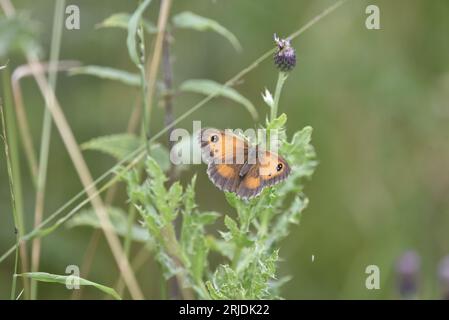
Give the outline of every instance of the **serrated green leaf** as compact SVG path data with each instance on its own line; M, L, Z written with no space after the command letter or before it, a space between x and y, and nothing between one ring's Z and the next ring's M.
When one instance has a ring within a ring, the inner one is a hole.
M308 199L304 197L304 199L297 195L290 206L283 215L280 215L274 223L270 233L267 239L267 246L270 247L273 243L277 243L288 235L289 229L289 224L298 224L302 211L307 207L308 203Z
M95 26L98 28L116 28L127 29L130 21L131 15L127 13L115 13L104 20L100 23ZM150 34L157 33L157 28L152 22L145 19L142 19L145 31Z
M300 149L304 149L311 141L312 131L313 131L312 127L308 126L302 129L294 134L291 143L287 143L285 148L284 148L286 152L294 151Z
M226 38L237 51L241 51L241 46L236 36L220 24L214 20L200 16L191 12L187 11L176 15L173 18L173 23L176 27L181 28L187 28L199 31L213 31L221 35Z
M42 282L63 284L65 285L69 284L78 283L83 286L92 286L105 293L110 295L116 299L121 300L120 296L114 289L82 278L74 275L67 275L69 276L61 275L57 275L44 272L30 272L26 273L18 274L15 276L30 278Z
M168 172L171 166L170 157L168 149L164 146L160 144L151 144L150 147L150 152L151 156L158 164L163 172Z
M236 237L239 233L239 231L237 223L231 218L229 216L225 216L224 223L225 225L229 230L233 236L235 235Z
M214 273L212 279L211 285L208 286L211 296L215 296L219 299L246 299L246 291L242 284L238 274L228 265L220 265Z
M213 300L223 300L225 299L224 295L223 295L217 290L216 290L211 282L212 281L206 281L206 287L210 295Z
M245 107L255 121L258 119L258 114L256 109L252 103L246 98L239 93L234 89L223 85L214 81L205 79L192 79L186 81L181 84L180 89L181 91L199 93L205 95L215 95L225 97L234 101Z
M197 206L195 202L195 190L196 180L196 176L195 174L192 178L191 183L187 186L183 201L184 203L184 210L183 212L185 216L189 216L192 215L194 210Z
M80 145L82 150L92 150L99 151L112 156L118 160L122 160L141 147L142 143L142 139L134 135L125 133L126 134L116 134L98 137L92 139ZM164 171L168 171L170 167L169 151L165 147L159 144L152 144L150 147L150 153L159 166Z
M221 216L219 213L212 211L206 211L208 212L203 212L198 214L195 218L195 219L199 224L204 225L209 225L215 223L216 219Z
M140 79L139 75L125 71L103 66L90 65L88 66L76 67L69 70L68 75L89 75L98 77L104 79L112 80L121 82L127 85L136 86L140 86Z
M225 197L229 205L234 208L237 209L240 203L240 199L238 197L235 193L227 192L225 193Z
M99 229L101 225L95 212L92 208L82 210L65 224L69 228L83 226L87 226ZM126 213L120 208L114 207L107 207L107 212L111 223L114 229L115 233L123 237L127 235L128 230ZM134 224L131 230L131 239L134 241L146 243L150 241L151 239L146 229L136 224Z
M237 223L233 219L228 216L225 216L224 222L226 226L229 230L233 240L234 240L239 247L243 247L248 246L252 244L252 241L248 238L246 234L241 231L238 227Z
M137 30L138 29L142 14L151 2L151 0L144 0L138 7L129 20L128 27L127 46L129 55L132 61L138 66L141 64L137 50L136 38Z
M267 123L267 130L281 130L284 128L287 121L287 115L284 113L283 112L280 116L273 120Z
M81 147L82 150L93 150L100 151L107 154L112 156L118 160L121 160L139 148L142 142L141 139L134 135L130 134L114 134L112 135L102 136L94 138L82 144Z
M166 178L162 170L158 164L152 157L148 156L145 163L146 170L149 176L150 176L157 179L162 181L166 181Z

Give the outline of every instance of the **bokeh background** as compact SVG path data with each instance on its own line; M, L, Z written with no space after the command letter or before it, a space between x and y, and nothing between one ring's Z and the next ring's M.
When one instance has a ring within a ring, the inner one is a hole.
M288 134L308 125L313 127L313 143L317 151L319 166L305 189L311 201L301 220L281 246L280 274L294 277L283 287L282 296L288 299L390 299L399 297L395 267L398 257L407 250L415 250L421 258L419 281L419 297L427 299L441 297L442 285L438 278L438 263L449 251L449 58L449 2L442 0L350 1L292 42L297 51L298 63L288 80L281 98L280 111L288 114ZM172 14L188 10L216 20L233 32L242 43L243 51L238 54L227 41L211 32L175 31L172 49L175 85L189 78L204 78L223 83L273 46L272 34L289 35L334 2L330 0L216 0L174 1ZM118 83L87 76L70 76L59 74L57 94L78 142L84 142L96 136L124 132L139 90ZM86 65L103 65L136 72L135 66L130 62L126 46L126 31L117 29L96 29L95 25L113 13L134 11L137 1L104 0L100 1L74 0L69 3L78 5L81 11L81 30L64 31L60 58L77 60ZM43 239L41 271L63 274L68 264L81 264L92 233L89 228L61 229ZM50 158L45 216L49 215L83 188L57 131L53 130ZM255 125L248 113L233 102L221 98L213 100L179 125L191 130L193 120L201 120L205 126L247 128ZM277 73L271 61L266 61L248 75L236 88L256 105L261 114L267 111L260 94L264 88L274 89ZM49 53L54 5L53 1L15 0L16 10L28 12L33 19L40 22L40 38L46 60ZM3 150L0 154L0 253L4 252L15 243L4 154ZM222 194L210 185L203 166L194 166L182 176L187 180L194 173L199 173L198 200L201 208L226 212L230 210ZM39 143L44 103L34 81L30 77L23 82L24 100L36 147ZM117 276L117 268L105 242L101 237L89 278L100 283L113 284ZM160 281L155 276L156 263L149 261L138 275L147 298L159 298ZM33 221L34 192L22 152L22 166L27 230L31 230ZM86 151L84 155L94 176L98 176L114 165L114 159L98 153ZM12 256L0 265L0 298L9 298L13 260ZM367 30L365 9L368 4L378 4L381 14L381 30ZM70 294L62 285L40 284L39 298L70 298ZM381 269L381 290L367 290L365 268L373 263ZM199 95L189 94L175 98L175 115L183 114L200 99ZM162 109L156 106L152 123L155 132L162 128ZM24 56L18 54L8 57L11 70L24 63ZM159 2L155 0L145 16L156 22ZM82 298L103 298L95 289L85 289ZM123 193L114 202L118 205L126 205Z

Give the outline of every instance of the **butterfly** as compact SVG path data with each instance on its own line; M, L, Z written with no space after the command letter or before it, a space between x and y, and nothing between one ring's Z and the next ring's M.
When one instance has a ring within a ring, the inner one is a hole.
M210 180L221 190L235 193L239 197L245 199L249 199L259 195L264 188L278 184L289 176L291 169L286 160L274 152L267 151L257 146L250 146L246 140L232 133L217 129L207 128L201 130L199 137L201 148L203 158L208 165L207 172Z

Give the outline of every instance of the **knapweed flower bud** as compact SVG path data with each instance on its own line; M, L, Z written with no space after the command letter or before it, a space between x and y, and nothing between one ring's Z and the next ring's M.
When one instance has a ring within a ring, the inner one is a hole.
M441 285L442 289L443 299L448 300L449 300L449 256L447 256L441 260L439 267L439 278Z
M416 298L418 289L419 274L420 270L421 263L419 255L414 251L407 251L399 257L397 262L396 269L398 280L398 289L400 294L402 298L407 299L411 299Z
M274 62L277 68L281 71L286 72L291 71L295 67L296 63L296 55L295 50L291 47L290 40L286 39L279 39L275 33L274 37L277 47L276 51L274 55Z

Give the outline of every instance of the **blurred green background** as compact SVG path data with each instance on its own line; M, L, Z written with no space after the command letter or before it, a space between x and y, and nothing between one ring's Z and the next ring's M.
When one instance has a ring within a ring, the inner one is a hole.
M281 292L286 299L389 299L398 297L395 264L398 256L408 249L416 250L422 258L419 293L421 298L439 298L441 290L437 273L438 262L449 253L449 125L449 2L442 0L350 1L293 41L298 59L297 66L288 79L280 103L280 111L288 114L288 134L308 125L314 127L313 140L320 163L311 181L305 185L311 203L303 215L300 226L294 226L290 235L281 245L280 275L293 275ZM242 43L243 51L239 54L222 38L211 32L175 31L172 49L175 85L191 78L207 78L223 83L273 46L273 32L286 37L334 2L330 0L207 0L179 1L173 3L172 14L188 10L216 20L233 32ZM60 73L56 92L79 144L100 135L124 132L139 90L118 83L87 76L69 76ZM81 30L63 30L61 59L79 60L83 64L103 65L136 72L135 66L130 62L126 46L126 31L117 29L96 29L95 25L113 13L134 11L137 1L104 0L100 1L74 0L67 3L79 5L81 13ZM61 229L43 239L41 271L63 274L68 264L81 264L92 233L88 228ZM83 188L59 135L54 128L52 136L45 216L49 215ZM255 125L248 113L233 102L220 98L212 101L180 124L191 131L193 120L201 120L204 126L223 128L247 128ZM262 116L267 111L260 94L266 88L274 89L277 73L271 61L264 61L235 88L254 103ZM14 6L40 22L40 38L46 60L49 54L54 5L53 1L15 0ZM0 157L0 254L15 244L3 145ZM198 172L198 200L202 209L230 212L222 193L211 187L203 166L192 166L191 170L183 174L183 180ZM30 77L23 81L24 100L36 147L39 143L44 104L36 85ZM111 286L117 278L117 267L102 237L88 278ZM160 285L154 262L148 262L137 275L147 298L158 298ZM27 230L31 230L33 222L34 191L22 152L22 169ZM95 178L115 164L109 156L87 151L83 154ZM0 265L0 299L9 298L14 261L13 255ZM60 285L40 284L39 298L68 299L71 293ZM365 289L365 267L373 263L381 269L381 290ZM367 30L365 8L370 3L380 7L381 30ZM187 94L175 98L176 115L181 115L200 99L199 95ZM155 106L152 121L153 133L163 128L162 108ZM145 16L153 21L157 19L159 1L154 1ZM9 56L11 70L25 62L23 55ZM104 296L93 289L84 289L83 298L100 298ZM124 206L126 199L123 192L114 202ZM166 136L160 141L166 145Z

